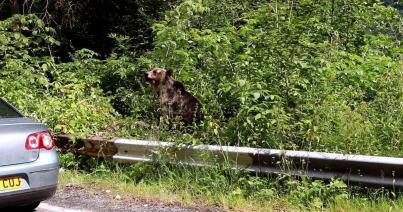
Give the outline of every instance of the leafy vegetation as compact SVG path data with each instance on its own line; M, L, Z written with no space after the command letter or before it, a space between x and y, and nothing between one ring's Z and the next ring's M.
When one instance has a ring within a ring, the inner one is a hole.
M42 121L49 125L53 130L73 134L94 133L103 127L107 127L107 123L114 118L113 109L109 103L109 98L105 96L99 85L101 80L92 72L100 61L91 59L95 53L85 50L77 51L71 63L56 63L49 50L52 46L61 44L53 38L55 31L51 28L47 27L43 21L34 15L23 16L16 15L0 23L0 46L2 50L0 56L0 95L13 103L27 115Z
M369 3L361 1L319 3L314 1L257 3L224 1L185 1L168 13L165 20L154 25L155 35L155 49L152 56L162 66L173 67L179 79L190 85L190 89L208 103L205 109L210 116L207 122L216 127L215 136L206 135L205 142L217 142L235 145L277 148L368 153L390 153L401 148L402 93L401 32L402 17L395 9L384 6L377 1ZM381 84L390 86L387 91L381 91ZM393 115L384 112L392 111Z
M136 50L131 37L114 33L109 36L116 44L108 58L103 61L96 52L86 49L73 52L69 62L60 62L55 51L61 44L56 39L56 32L35 15L16 15L1 22L0 40L2 49L0 94L15 104L28 115L43 121L55 131L80 135L93 134L171 140L178 142L219 144L288 149L297 149L352 153L391 155L399 155L402 148L403 108L402 15L394 8L377 1L319 2L313 0L268 2L232 1L206 1L186 0L169 7L162 19L151 24L154 37L153 48L141 54ZM176 78L184 83L204 103L205 121L189 131L179 127L167 130L167 126L159 120L157 98L143 78L143 72L155 66L172 68Z
M44 122L56 133L67 133L82 137L90 135L117 136L170 141L192 144L200 143L300 150L309 150L393 156L402 156L403 104L403 20L400 3L392 1L385 3L376 0L326 1L307 0L293 1L258 1L204 0L160 1L156 8L153 1L100 1L99 5L110 6L109 16L102 13L103 7L92 7L93 2L85 1L75 4L70 1L55 1L43 8L43 1L33 1L29 8L0 4L0 52L0 95L14 104L26 115ZM396 194L390 191L378 190L357 191L336 180L329 183L307 179L297 180L287 176L264 179L220 166L207 169L185 167L158 162L121 168L115 164L100 164L94 159L78 159L69 155L60 155L63 166L70 169L80 169L106 178L117 175L124 183L150 186L157 185L163 190L198 198L208 197L208 202L236 207L237 203L253 202L257 204L276 203L271 207L296 208L343 210L382 210L392 205L390 210L401 208L401 200L394 201ZM157 95L144 80L144 72L153 67L165 67L174 69L174 77L184 83L187 89L197 96L204 105L205 121L194 126L168 125L159 117ZM122 8L122 4L137 11L136 16ZM126 15L118 16L116 10Z

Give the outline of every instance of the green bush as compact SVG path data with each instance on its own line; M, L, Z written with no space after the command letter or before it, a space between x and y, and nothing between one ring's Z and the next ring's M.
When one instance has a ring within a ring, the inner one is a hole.
M94 134L108 127L115 117L113 109L110 104L110 98L105 96L99 85L100 79L96 71L102 65L101 61L94 58L96 54L88 50L82 50L77 52L72 62L66 63L56 63L50 50L52 45L56 45L60 43L54 39L54 30L45 26L42 20L34 15L23 16L16 15L0 23L0 45L2 49L0 65L0 95L15 105L27 116L43 121L54 131L82 136L86 134Z
M62 63L53 55L52 47L60 44L54 37L55 31L34 15L17 15L0 22L0 93L29 116L44 121L55 131L80 135L97 134L181 142L219 144L286 149L311 150L367 154L400 155L402 148L403 90L402 36L402 15L395 8L384 5L378 1L320 2L309 0L295 2L283 1L252 1L183 0L164 13L165 17L153 24L154 40L154 49L141 55L135 55L130 37L112 33L109 37L117 42L112 54L105 60L100 60L95 52L84 49L76 52L69 62ZM184 83L187 89L200 99L204 106L205 120L200 124L188 127L167 127L159 116L157 95L144 80L143 72L157 66L174 69L174 77Z
M396 154L396 149L401 149L402 127L401 121L403 112L401 47L402 29L402 16L395 8L387 7L376 1L325 2L303 1L292 4L287 2L211 1L189 1L182 2L166 14L165 19L153 25L155 36L155 50L146 55L152 61L147 64L173 68L175 77L184 82L189 90L202 100L207 117L203 125L197 128L195 135L203 142L258 147L331 151L347 153ZM171 133L178 140L180 135Z

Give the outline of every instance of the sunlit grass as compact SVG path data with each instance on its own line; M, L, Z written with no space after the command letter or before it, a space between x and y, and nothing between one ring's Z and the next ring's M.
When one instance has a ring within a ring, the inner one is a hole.
M169 204L172 203L178 203L186 207L209 208L213 207L228 211L293 211L289 208L293 208L285 201L281 201L274 203L271 201L259 201L249 200L241 197L221 194L200 195L194 196L187 188L182 189L178 188L172 191L172 183L165 181L150 183L140 183L136 184L126 180L124 175L117 173L90 174L75 170L64 170L60 173L59 180L59 189L63 189L67 185L79 186L92 191L103 192L109 190L115 195L126 196L124 197L145 199L151 201L157 201Z
M403 211L403 199L398 197L395 201L389 198L350 197L346 199L337 200L329 205L324 207L309 207L298 205L289 200L292 198L288 195L276 196L272 198L262 199L246 198L241 195L235 195L232 193L219 192L211 193L207 192L203 194L192 192L197 189L197 183L192 184L188 179L184 179L180 177L173 179L169 177L154 181L143 182L135 183L131 180L122 172L100 172L90 173L74 170L65 170L61 172L59 182L59 190L68 184L82 187L88 190L100 192L106 192L107 189L114 195L118 195L128 198L136 198L161 202L168 204L173 203L180 204L185 207L210 208L219 209L227 211L325 211L338 212L361 211Z

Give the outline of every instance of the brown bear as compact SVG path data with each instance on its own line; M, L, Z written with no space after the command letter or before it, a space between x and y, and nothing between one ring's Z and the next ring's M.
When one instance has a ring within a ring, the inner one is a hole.
M162 115L167 116L170 120L178 118L186 124L191 124L194 122L200 122L203 118L202 105L198 99L190 93L186 91L184 85L180 82L172 78L172 70L169 70L161 68L155 68L145 73L145 78L158 93L159 97L160 107Z

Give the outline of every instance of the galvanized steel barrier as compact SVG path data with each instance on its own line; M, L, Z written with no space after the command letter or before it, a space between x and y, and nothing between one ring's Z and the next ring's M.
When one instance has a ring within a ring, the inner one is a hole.
M78 153L92 156L111 157L115 160L122 162L145 162L152 161L155 156L187 165L208 166L218 162L225 162L234 168L244 169L252 172L274 174L284 174L296 176L306 176L321 179L326 179L339 178L348 183L356 183L370 186L403 188L403 158L373 156L340 154L319 152L296 151L227 146L207 145L180 145L168 142L121 139L104 140L99 138L90 138L88 139L80 139L79 144ZM68 140L69 138L61 136L61 140Z

